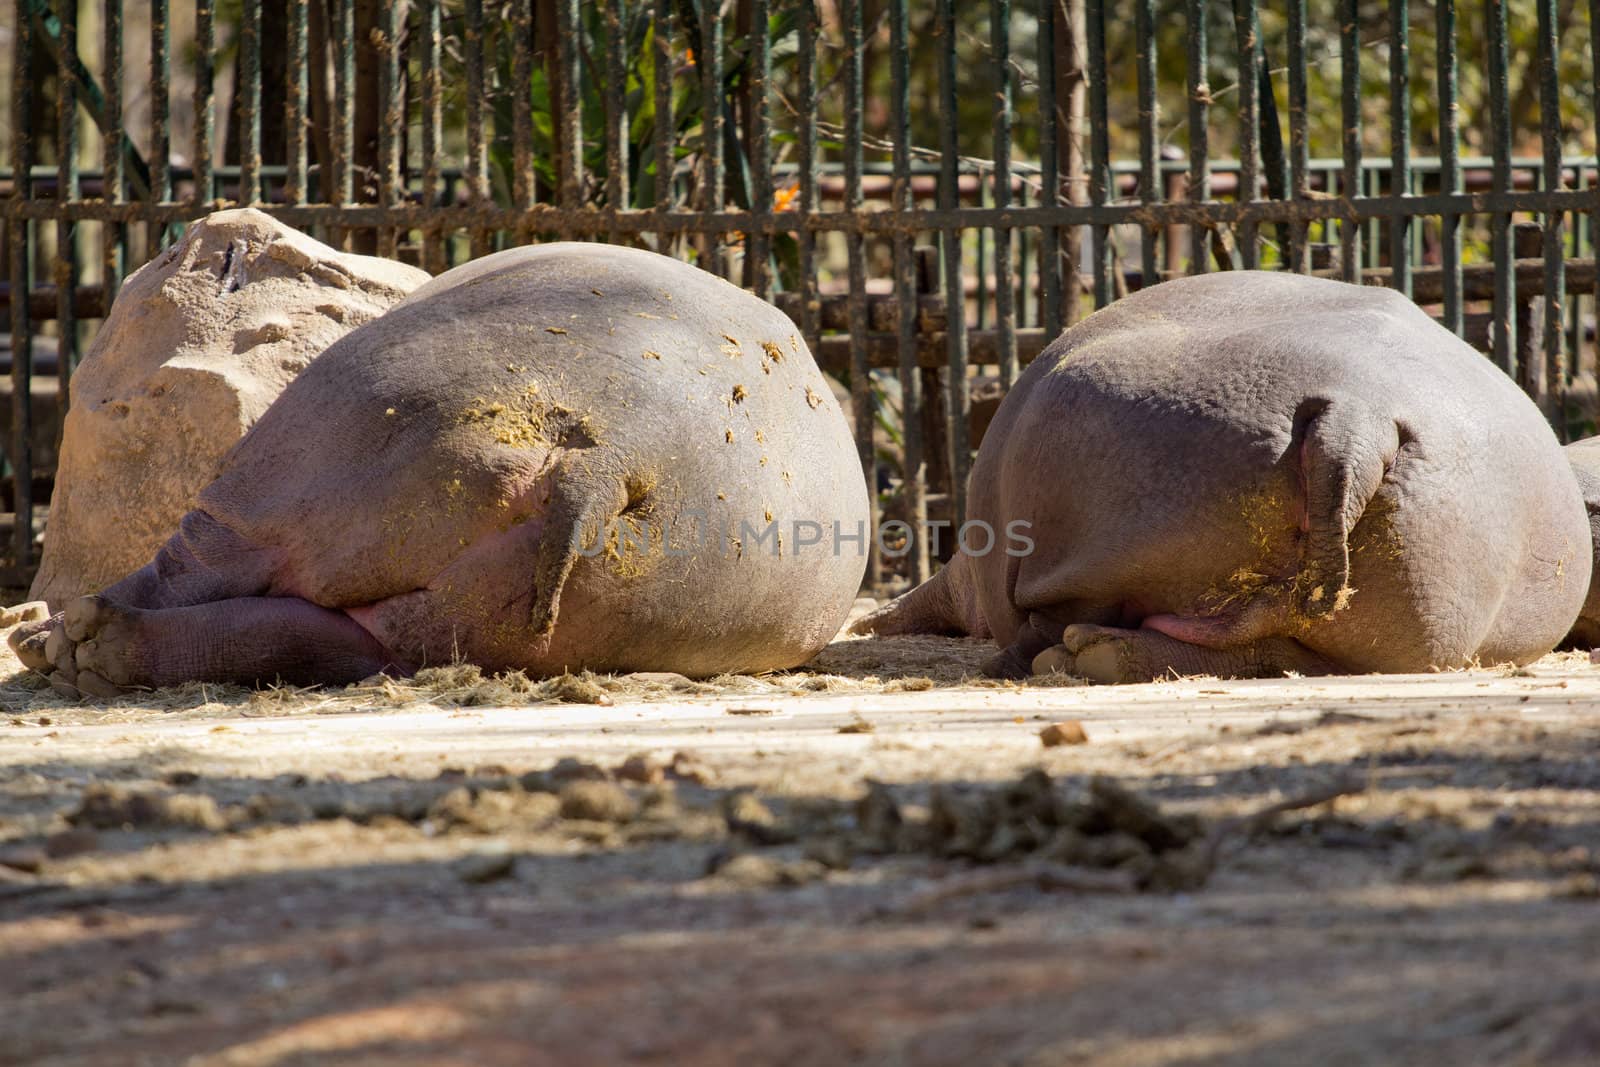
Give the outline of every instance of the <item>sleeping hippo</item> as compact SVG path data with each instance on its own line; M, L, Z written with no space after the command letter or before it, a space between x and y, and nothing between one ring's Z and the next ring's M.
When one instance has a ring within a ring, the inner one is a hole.
M1066 331L1024 372L996 415L970 473L970 518L1027 537L991 537L990 552L961 552L931 580L855 624L860 633L946 632L991 635L1002 648L988 669L1001 677L1059 668L1103 682L1141 682L1171 673L1233 676L1417 670L1531 660L1551 650L1570 629L1588 590L1593 555L1582 494L1551 428L1510 379L1396 292L1280 273L1233 272L1177 280L1137 292Z
M796 543L793 523L864 527L869 509L864 479L844 416L793 324L772 306L695 267L645 251L571 242L514 249L467 264L426 283L386 314L337 341L292 382L225 459L221 471L152 562L99 594L70 602L58 617L14 631L12 641L25 662L90 695L197 680L338 683L462 659L492 670L659 670L699 676L790 667L806 661L838 631L858 590L865 556Z
M1600 436L1595 436L1567 445L1564 450L1576 477L1583 496L1590 526L1593 549L1596 557L1600 557ZM1596 558L1596 572L1591 577L1591 585L1579 615L1565 643L1576 647L1592 649L1600 648L1600 579L1600 558Z

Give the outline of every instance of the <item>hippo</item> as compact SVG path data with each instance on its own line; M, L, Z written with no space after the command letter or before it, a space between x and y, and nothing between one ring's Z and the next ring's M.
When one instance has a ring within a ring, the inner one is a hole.
M1594 579L1600 577L1600 436L1594 436L1567 445L1564 450L1574 472L1584 500L1591 532L1591 540L1595 557L1591 585L1578 618L1563 644L1569 647L1591 649L1600 648L1600 582Z
M11 642L26 663L91 696L187 681L341 683L465 659L489 671L669 671L697 677L795 667L834 637L853 604L866 562L863 552L827 551L790 531L799 523L865 528L869 499L845 415L790 319L767 303L693 266L646 251L586 243L556 243L502 251L444 273L330 346L294 379L235 446L154 560L97 595L71 600L57 616L13 631Z
M1588 592L1593 553L1582 493L1553 433L1535 405L1500 371L1397 292L1284 273L1230 272L1174 280L1131 294L1066 331L1025 370L997 412L970 471L968 522L985 524L933 578L853 625L858 633L950 633L990 636L1001 648L986 670L1003 678L1061 669L1100 682L1136 682L1174 675L1252 676L1413 671L1532 660L1550 651L1570 629Z

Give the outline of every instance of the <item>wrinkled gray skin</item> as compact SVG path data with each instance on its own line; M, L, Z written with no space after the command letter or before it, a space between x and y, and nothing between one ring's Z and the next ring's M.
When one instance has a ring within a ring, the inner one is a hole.
M89 694L193 680L335 683L462 658L492 670L663 670L698 676L789 667L806 661L836 633L857 592L865 561L859 552L797 546L791 523L804 519L854 529L869 513L865 485L845 418L791 321L768 304L692 266L646 252L591 244L558 244L509 250L440 275L379 319L337 341L293 382L225 459L222 472L152 563L97 596L74 601L54 620L14 632L19 656ZM777 538L740 537L745 522L758 534L775 518L782 526Z
M1005 677L1053 667L1107 682L1144 681L1171 673L1234 676L1418 670L1535 659L1566 635L1588 591L1593 552L1582 497L1561 449L1539 411L1504 374L1395 292L1278 273L1234 272L1177 280L1131 295L1066 332L1021 375L985 438L971 474L969 514L1003 532L995 552L958 556L933 579L856 624L861 633L950 632L991 635L1003 649L989 669ZM1013 519L1031 523L1032 555L1008 556L1003 531Z
M1595 556L1595 571L1579 617L1565 643L1576 647L1593 649L1600 646L1600 581L1595 580L1600 574L1600 437L1592 437L1566 446L1564 450L1576 477L1586 506Z

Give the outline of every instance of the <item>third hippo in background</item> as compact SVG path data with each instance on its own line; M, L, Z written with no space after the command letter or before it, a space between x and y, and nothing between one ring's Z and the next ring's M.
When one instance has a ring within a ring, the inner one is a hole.
M1058 668L1106 682L1150 680L1171 673L1233 676L1420 670L1532 660L1550 651L1569 631L1589 589L1593 548L1579 483L1543 415L1509 378L1408 300L1391 291L1281 273L1233 272L1175 280L1128 296L1067 331L1024 372L997 412L971 472L969 517L1002 531L1026 522L1032 552L960 553L930 581L855 624L860 633L950 632L992 636L1002 648L989 669L1005 677Z
M1591 532L1591 540L1596 558L1600 556L1600 435L1569 444L1564 450L1574 472L1584 500ZM1594 579L1600 575L1600 565L1596 565L1591 583L1580 614L1565 643L1576 647L1593 649L1600 646L1600 582Z

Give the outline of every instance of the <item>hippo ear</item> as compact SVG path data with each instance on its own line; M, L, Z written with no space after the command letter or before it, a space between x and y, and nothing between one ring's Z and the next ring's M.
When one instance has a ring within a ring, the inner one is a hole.
M621 478L597 470L575 454L570 454L557 465L552 495L535 559L534 592L530 620L536 637L544 637L553 631L558 615L561 592L576 560L585 544L605 537L607 527L627 506L627 494Z
M1315 400L1304 402L1296 415L1296 440L1306 516L1306 534L1296 592L1300 610L1309 618L1324 618L1343 608L1355 591L1349 587L1350 567L1348 537L1379 488L1400 446L1400 432L1394 421L1346 398L1337 401Z

